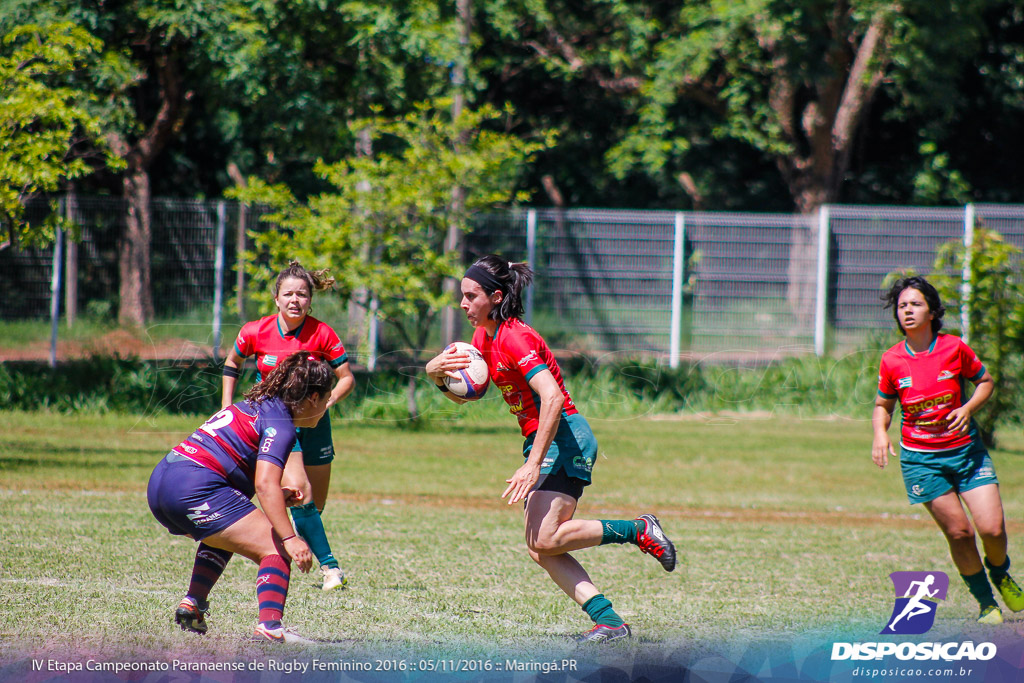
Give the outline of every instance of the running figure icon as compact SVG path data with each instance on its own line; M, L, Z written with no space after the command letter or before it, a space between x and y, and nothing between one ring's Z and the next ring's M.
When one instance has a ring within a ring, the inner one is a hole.
M924 580L911 582L905 595L909 600L900 613L888 626L889 631L895 631L895 625L901 619L906 617L908 621L914 617L934 611L934 603L925 603L923 598L934 598L939 591L938 587L933 591L928 590L935 582L935 574L928 574ZM916 586L916 594L910 595L914 590Z

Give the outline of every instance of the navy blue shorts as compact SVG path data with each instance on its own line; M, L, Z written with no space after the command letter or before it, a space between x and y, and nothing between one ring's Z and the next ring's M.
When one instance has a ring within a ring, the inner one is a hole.
M578 501L583 495L584 487L590 484L590 482L568 475L563 468L559 468L557 472L553 471L547 474L541 474L537 482L532 490L539 491L548 491L566 494Z
M154 516L172 535L186 535L198 541L233 525L258 508L242 492L233 487L219 474L184 457L172 452L157 464L150 478L147 491L148 503Z

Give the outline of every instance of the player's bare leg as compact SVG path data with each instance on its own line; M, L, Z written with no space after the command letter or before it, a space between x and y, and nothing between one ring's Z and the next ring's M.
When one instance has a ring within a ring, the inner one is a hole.
M525 514L527 544L531 558L547 571L552 580L587 613L595 623L594 628L575 637L578 642L603 642L631 636L630 629L612 607L611 603L593 584L588 574L574 557L568 554L566 550L591 547L601 543L601 523L593 520L575 522L571 519L576 509L576 500L567 494L547 491L534 491L528 496Z

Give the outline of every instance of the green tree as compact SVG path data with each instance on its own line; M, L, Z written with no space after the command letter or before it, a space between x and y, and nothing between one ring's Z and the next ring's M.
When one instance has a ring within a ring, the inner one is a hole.
M1020 388L1024 379L1024 359L1021 352L1024 347L1024 277L1022 273L1022 250L1008 243L998 232L979 226L975 232L973 243L968 251L961 240L953 240L939 246L929 279L935 285L948 309L944 320L953 328L958 328L965 306L968 313L970 335L969 342L992 375L997 390L976 418L987 446L995 446L995 428L1014 411L1019 411L1013 416L1019 419ZM962 296L961 288L964 259L970 257L970 279L966 297Z
M480 6L476 22L487 39L474 59L489 85L483 95L497 94L514 102L527 120L549 116L558 125L573 124L559 147L537 166L568 187L564 197L584 197L600 186L600 196L632 195L636 203L717 208L814 211L820 204L841 201L854 162L870 158L872 166L856 168L866 178L892 178L885 165L909 168L894 188L863 182L856 187L877 197L953 197L963 194L965 182L952 167L947 129L962 101L958 91L979 74L1019 92L1015 27L1020 25L1019 2L903 0L685 0L679 3L657 3L646 0L603 0L584 4L555 0L506 0ZM586 178L573 170L584 160ZM603 149L602 168L594 154ZM894 148L903 156L894 162Z
M323 179L312 170L318 159L339 159L362 146L347 121L371 115L375 107L384 113L397 116L410 110L413 103L448 93L448 65L455 42L443 3L416 1L322 3L318 0L295 0L253 10L261 29L258 39L245 46L244 61L231 69L213 69L199 81L191 105L193 116L172 145L174 156L189 166L189 186L197 191L218 192L238 181L224 177L228 161L235 163L243 176L255 175L269 182L284 183L300 198L326 189ZM199 154L204 163L192 162Z
M75 86L71 77L94 62L101 43L85 30L70 23L46 25L26 24L13 29L4 35L0 44L0 224L7 234L7 244L40 245L54 240L53 224L29 226L24 220L25 203L39 194L56 192L69 181L93 172L90 152L99 149L95 156L115 167L116 160L103 143L104 130L100 116L89 106L95 99L94 95Z
M649 173L675 173L686 169L688 152L700 136L741 141L772 159L789 190L795 208L804 214L839 198L857 137L872 133L862 128L872 102L887 83L896 88L893 109L928 106L949 97L955 73L977 46L982 28L982 2L938 3L915 0L804 0L786 3L744 0L737 2L685 2L657 46L655 60L648 65L642 87L644 100L636 127L611 156L620 173L638 163ZM696 128L677 116L681 100L698 101L715 114L710 128Z
M500 130L514 113L487 107L465 111L456 120L451 119L447 99L419 105L410 113L396 118L376 117L351 122L354 136L365 130L373 141L373 154L352 155L336 163L318 163L316 171L333 189L300 202L288 188L251 178L247 188L237 188L230 194L245 201L267 205L272 212L264 218L277 229L256 234L247 270L256 282L268 284L276 267L298 257L307 267L330 268L342 296L348 297L362 289L366 295L355 299L387 324L407 346L403 353L415 360L424 349L440 310L453 302L443 294L442 280L460 274L456 253L445 253L444 240L451 224L465 232L471 213L526 198L512 189L524 164L538 151L551 143L549 137L527 142ZM418 416L415 394L417 377L409 376L408 410L413 420ZM463 202L453 201L453 187L469 188Z
M214 3L192 1L169 3L152 0L82 3L71 0L11 0L0 7L0 26L15 26L40 18L62 17L86 28L103 43L102 61L107 71L123 77L115 79L80 78L75 82L80 90L90 92L107 108L105 142L123 162L119 188L126 201L123 231L119 240L119 322L141 326L155 315L150 278L151 209L151 168L187 122L196 85L204 75L219 72L223 82L248 69L255 45L259 45L263 24L257 20L257 10L275 5L269 0L236 0Z

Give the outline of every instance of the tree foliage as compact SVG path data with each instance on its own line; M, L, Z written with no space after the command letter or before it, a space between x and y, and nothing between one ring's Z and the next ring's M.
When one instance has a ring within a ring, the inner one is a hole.
M527 142L501 129L514 112L486 107L466 111L454 121L448 111L448 100L418 104L411 113L395 118L376 116L351 122L354 136L365 130L373 142L373 154L352 155L339 161L317 163L316 171L332 189L300 201L288 187L251 178L247 187L233 189L231 196L271 209L264 219L275 228L253 234L254 250L248 257L247 271L257 283L269 283L277 267L297 258L307 267L330 268L344 297L363 291L355 300L396 331L413 357L423 350L439 310L451 303L442 292L442 279L460 275L458 254L444 252L444 239L450 227L466 232L470 215L483 209L524 200L526 195L509 191L530 156L551 144L549 136ZM452 201L455 187L469 188L464 201Z
M998 232L981 226L975 232L973 243L969 250L960 239L942 244L937 251L930 280L935 285L947 308L945 320L951 327L957 327L965 307L968 312L970 335L969 342L993 377L997 391L976 418L986 441L992 447L995 442L995 427L1008 416L1020 419L1017 403L1018 389L1024 381L1024 358L1020 352L1024 347L1024 277L1022 273L1022 250L1006 242ZM969 287L965 298L961 292L962 277L965 257L970 259Z
M858 201L946 202L987 192L961 170L970 155L949 133L966 101L961 94L982 79L989 83L981 101L1008 111L1017 100L1021 26L1019 2L974 0L935 2L928 0L688 0L678 3L656 3L645 0L605 0L582 4L559 0L495 0L478 9L477 30L488 39L477 48L477 66L485 83L480 96L513 100L525 120L565 129L560 148L542 156L533 184L548 176L567 188L569 203L709 209L759 209L812 211L818 204L856 197ZM1011 125L998 132L1016 136Z
M895 89L891 113L946 102L956 74L978 43L983 2L941 3L879 0L772 2L764 0L684 2L671 27L657 43L654 59L646 66L638 122L610 156L618 173L637 165L650 173L674 175L689 169L689 151L704 141L731 140L745 144L771 160L782 177L797 209L804 213L838 199L858 137L874 133L864 128L868 112L881 88ZM695 120L685 116L682 101L699 102L711 117Z
M44 244L54 239L54 221L44 225L30 225L24 221L25 203L38 194L56 192L68 181L87 175L94 170L88 153L99 148L97 156L112 167L118 164L103 142L104 127L101 118L91 106L97 99L94 94L77 86L72 77L94 63L101 45L97 39L80 27L65 22L47 25L24 24L11 30L0 41L0 222L6 229L9 241L29 246Z

